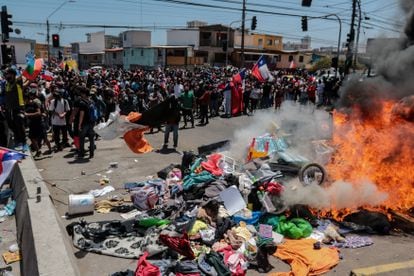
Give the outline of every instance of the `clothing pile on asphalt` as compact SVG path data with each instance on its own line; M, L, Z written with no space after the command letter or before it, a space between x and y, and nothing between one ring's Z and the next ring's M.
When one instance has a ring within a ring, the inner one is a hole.
M293 206L288 212L278 207L280 195L283 191L287 174L267 158L254 159L242 166L229 157L224 152L218 153L198 154L184 151L181 164L173 164L159 171L156 177L140 182L125 183L124 187L129 193L127 197L95 200L95 210L102 213L119 212L123 219L110 221L88 222L82 219L67 226L67 231L73 239L74 246L84 251L123 258L138 259L136 270L114 272L113 275L246 275L248 269L253 269L263 273L272 271L271 258L275 257L290 264L293 275L319 275L327 272L337 265L341 259L340 248L357 248L372 245L373 241L367 234L387 234L391 227L385 215L364 210L348 215L340 222L315 217L306 206ZM292 275L288 273L276 273L273 275Z

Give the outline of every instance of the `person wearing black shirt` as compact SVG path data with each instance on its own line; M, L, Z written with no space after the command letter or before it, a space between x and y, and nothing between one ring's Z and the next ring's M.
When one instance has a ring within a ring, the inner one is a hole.
M85 155L85 151L84 146L85 142L85 138L88 137L89 141L89 158L94 158L94 153L95 147L94 138L95 134L93 128L95 124L91 121L90 114L90 105L92 100L89 98L90 93L87 88L82 88L80 91L80 97L78 109L79 109L78 114L78 120L75 119L75 123L74 127L76 127L79 133L79 152L78 157L82 159Z

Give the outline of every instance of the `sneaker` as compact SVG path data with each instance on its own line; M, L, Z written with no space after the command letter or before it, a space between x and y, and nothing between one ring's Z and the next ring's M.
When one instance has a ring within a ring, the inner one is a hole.
M29 145L28 144L24 144L22 148L23 152L29 151L30 149Z

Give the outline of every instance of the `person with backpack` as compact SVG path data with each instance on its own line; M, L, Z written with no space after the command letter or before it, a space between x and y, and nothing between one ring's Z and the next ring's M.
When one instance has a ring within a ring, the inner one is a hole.
M54 97L51 101L49 106L49 110L51 114L51 118L52 128L56 151L61 151L65 147L69 146L68 139L68 132L66 124L66 114L70 111L70 107L68 101L62 97L65 91L63 89L59 89L54 93ZM62 135L62 143L60 138Z
M78 124L74 126L78 128L79 134L79 149L78 158L84 158L85 154L84 146L86 136L89 140L89 158L94 158L94 153L95 147L94 138L95 134L93 128L98 119L98 114L97 109L95 104L90 97L90 91L86 87L82 87L80 91L79 112L78 111L79 117Z

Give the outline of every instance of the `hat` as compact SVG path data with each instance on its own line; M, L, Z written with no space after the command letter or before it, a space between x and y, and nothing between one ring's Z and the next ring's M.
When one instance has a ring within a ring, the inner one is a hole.
M30 83L30 87L32 88L36 88L39 86L35 83Z

